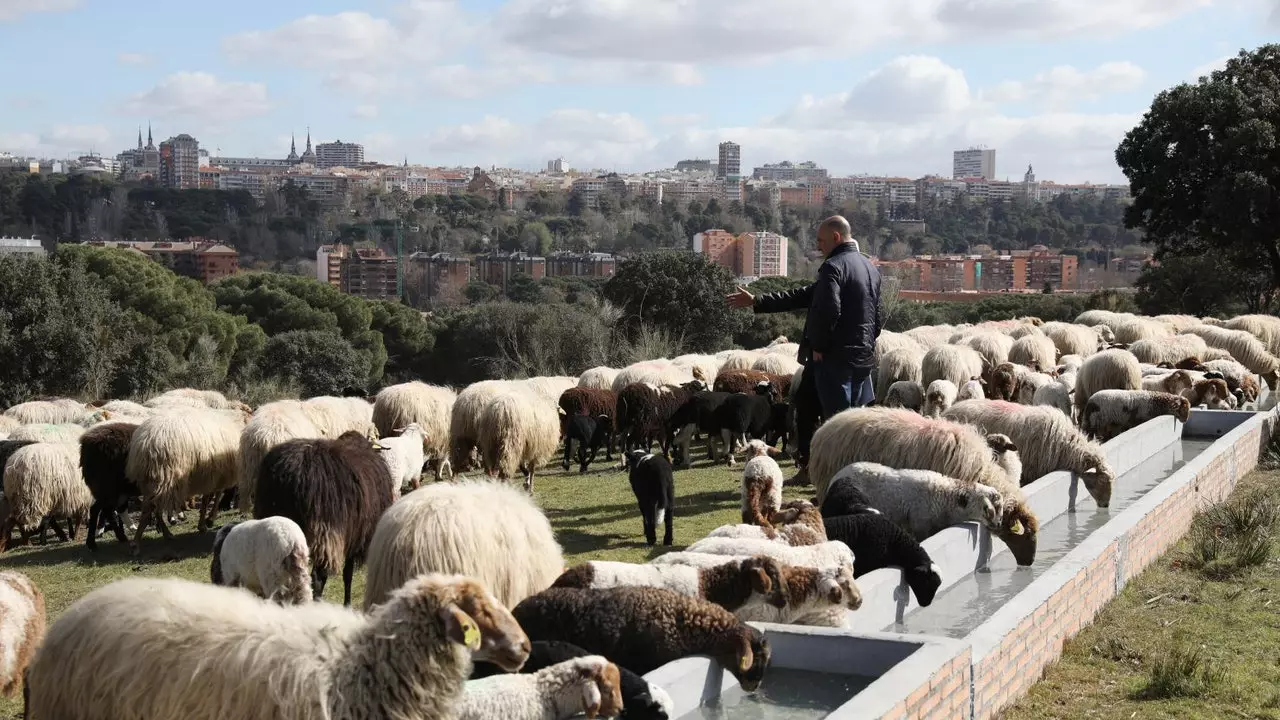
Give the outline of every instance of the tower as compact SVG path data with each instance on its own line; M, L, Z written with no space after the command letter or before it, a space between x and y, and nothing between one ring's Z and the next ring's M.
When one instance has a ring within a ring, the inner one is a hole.
M291 132L291 148L288 156L287 161L293 164L297 164L299 161L299 157L296 150L296 138Z
M149 121L148 126L147 137L147 141L146 150L155 150L152 133L151 125Z
M143 150L143 143L141 127L140 125L138 129L137 148L139 151Z
M312 144L309 127L308 126L305 149L300 159L304 163L315 165L316 163L316 154L313 149Z

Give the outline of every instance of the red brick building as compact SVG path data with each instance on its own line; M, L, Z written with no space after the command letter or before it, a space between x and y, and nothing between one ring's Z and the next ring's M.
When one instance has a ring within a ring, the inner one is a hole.
M524 274L535 280L541 280L547 276L547 260L539 256L532 256L520 251L509 254L498 252L477 256L475 279L499 287L506 293L510 279L517 274Z
M612 277L617 268L617 257L607 253L594 253L578 254L566 252L556 252L546 258L546 277L563 277L567 276L582 277L607 278Z
M197 238L187 241L136 242L132 241L92 241L85 243L90 246L119 248L133 250L166 267L179 275L208 283L239 272L238 253L234 248L204 239Z

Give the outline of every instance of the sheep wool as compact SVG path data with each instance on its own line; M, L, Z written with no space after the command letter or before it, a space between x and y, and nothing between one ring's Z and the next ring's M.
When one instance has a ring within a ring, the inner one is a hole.
M1052 407L1063 413L1069 420L1073 418L1074 407L1072 399L1072 390L1062 383L1058 382L1053 382L1036 389L1032 399L1032 405Z
M985 391L980 380L970 380L960 387L956 397L956 402L960 402L966 400L981 399L985 398Z
M927 388L936 380L949 380L957 389L970 379L982 377L984 373L984 358L973 348L954 345L942 345L929 350L923 358L921 382Z
M11 697L16 695L23 682L25 672L44 636L46 619L43 594L25 574L11 571L0 571L0 697Z
M450 464L454 472L465 472L473 466L472 459L482 427L481 417L490 401L515 384L515 381L499 380L487 380L471 384L458 394L453 406L449 428L450 436Z
M8 440L56 443L65 443L76 444L85 431L83 426L71 423L57 424L36 423L23 425L9 433Z
M855 488L870 506L876 508L883 517L901 526L917 540L923 540L946 528L965 522L978 522L990 528L999 528L1003 518L1003 499L997 490L987 485L968 483L928 470L898 469L871 462L857 462L845 467L833 478L829 487L833 493L843 493Z
M1038 335L1027 335L1014 341L1008 357L1010 362L1026 366L1038 371L1043 372L1055 367L1058 353L1055 343L1044 334Z
M1174 336L1155 339L1142 339L1130 344L1127 349L1142 363L1158 364L1163 363L1177 364L1188 358L1203 358L1208 349L1204 340L1198 336L1189 334L1182 334Z
M158 512L157 521L168 538L169 532L162 521L164 513L180 511L189 497L198 496L204 497L198 527L203 531L217 514L218 504L211 501L218 494L237 485L239 467L241 424L227 414L212 410L187 409L160 413L140 423L131 440L126 469L126 477L137 486L143 497L143 508L134 542L135 549L153 512ZM207 517L203 507L212 504Z
M1105 442L1156 417L1171 415L1183 423L1188 420L1191 407L1188 398L1168 393L1137 390L1105 390L1094 394L1088 402L1080 419L1082 431L1099 442Z
M921 414L925 417L936 418L952 406L957 400L959 392L957 385L948 379L939 379L931 382L926 390Z
M54 424L77 423L92 410L84 404L71 399L62 398L54 400L32 401L15 405L5 410L4 416L24 425L33 424Z
M885 398L893 384L902 381L910 381L919 384L922 378L922 365L925 352L922 348L909 346L897 348L881 354L877 362L875 390L876 397Z
M3 484L4 496L10 507L10 517L0 525L0 550L2 550L11 527L17 526L27 533L39 527L46 518L70 520L73 539L76 526L86 520L93 498L81 475L79 464L79 445L63 443L36 443L18 448L6 462L3 469Z
M598 366L585 371L579 376L578 387L591 388L612 391L614 381L620 371L606 366Z
M370 544L364 600L366 610L384 601L394 589L417 574L428 572L460 573L479 579L508 608L551 585L564 569L563 554L548 520L529 494L496 481L464 481L455 483L429 485L402 498L379 519Z
M452 389L415 381L386 387L377 394L373 407L372 420L381 438L387 438L396 430L416 423L422 430L426 461L435 463L437 481L451 474L449 463L449 443L450 431L449 422L457 395Z
M781 469L776 462L768 453L769 447L759 440L751 440L747 446L746 453L748 458L744 466L741 493L741 514L743 523L758 525L762 527L772 527L770 517L781 508L783 479Z
M1058 322L1048 322L1042 328L1045 334L1055 345L1057 352L1060 356L1074 355L1083 358L1087 358L1098 352L1101 340L1097 331L1090 326Z
M286 604L302 604L311 600L310 573L310 554L303 530L291 519L275 516L257 520L247 520L222 526L214 537L210 579L216 585L244 587L260 597Z
M787 566L765 555L740 559L725 558L718 564L706 568L678 565L641 564L607 561L589 561L569 568L553 583L551 587L575 588L600 588L634 586L661 587L685 595L705 599L735 613L745 606L767 603L780 607L785 604L786 583L784 573Z
M1280 370L1280 359L1268 351L1266 345L1251 333L1241 330L1233 330L1222 327L1200 325L1188 329L1184 332L1200 336L1209 347L1227 351L1237 361L1254 373L1262 375L1271 390L1275 390L1277 386L1277 374ZM1216 359L1207 354L1201 358L1205 360Z
M1087 358L1079 370L1076 381L1074 397L1077 413L1081 415L1089 397L1098 391L1106 389L1137 390L1141 389L1141 370L1137 358L1125 350L1109 349Z
M304 410L301 401L283 400L262 405L252 416L240 434L239 443L239 487L238 504L243 513L252 514L258 474L263 459L269 451L278 445L289 440L322 437L321 433Z
M28 720L107 720L140 716L151 720L245 720L268 717L284 720L314 720L318 718L402 718L406 720L455 720L473 659L492 660L508 671L519 668L528 653L528 639L508 611L472 579L428 574L411 580L383 605L368 615L323 602L287 608L263 601L244 591L176 579L130 578L94 590L76 602L52 625L28 672Z
M921 412L924 400L924 390L918 381L897 381L890 385L887 392L883 397L883 406L893 408L901 408Z
M525 490L532 491L534 477L537 471L551 460L559 446L560 428L556 399L549 400L540 394L527 388L511 387L493 398L485 407L481 415L477 443L486 471L504 480L519 475L523 476Z
M489 720L496 717L505 720L566 720L584 713L588 718L617 716L623 706L619 668L602 656L590 655L566 661L528 674L510 674L469 681L466 685L459 714L460 720Z

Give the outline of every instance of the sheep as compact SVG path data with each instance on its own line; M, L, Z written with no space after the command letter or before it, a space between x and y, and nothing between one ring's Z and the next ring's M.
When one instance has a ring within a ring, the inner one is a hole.
M691 466L690 444L695 430L702 432L706 439L708 458L713 462L717 459L716 446L721 437L721 429L717 417L717 409L735 393L712 391L701 391L693 394L678 408L672 414L667 422L666 432L673 435L680 468L687 468Z
M616 430L620 438L624 438L624 450L648 449L656 439L659 443L665 456L670 459L671 434L668 426L673 415L695 394L706 390L707 386L698 379L681 385L670 385L634 384L626 386L618 393Z
M920 384L922 377L922 366L925 352L919 348L903 347L886 352L879 357L876 368L875 396L879 398L885 398L893 384L900 381L913 381Z
M945 379L931 381L925 394L924 402L920 413L926 417L938 417L953 405L958 396L958 388L952 381Z
M1198 336L1189 333L1155 339L1144 339L1131 343L1128 349L1141 363L1157 364L1165 362L1176 364L1189 357L1203 357L1208 348L1204 340Z
M730 370L719 373L712 387L714 391L728 393L736 393L740 392L747 393L752 392L759 383L770 380L770 374L752 369L744 369L742 370Z
M256 520L248 520L228 524L219 529L214 538L211 565L212 584L246 588L260 597L283 604L303 604L311 600L310 573L310 554L303 530L293 520L283 517L274 516Z
M743 470L743 476L741 486L741 512L742 522L768 528L772 527L770 519L781 507L783 478L781 469L769 453L770 448L759 440L751 440L746 447L747 460Z
M577 386L577 378L566 376L536 376L516 383L522 385L533 391L546 400L554 407L562 394L567 390Z
M924 390L920 383L915 381L898 381L890 385L882 403L885 407L898 408L903 408L918 412L922 410L924 399Z
M46 614L44 598L39 588L24 574L12 571L0 571L0 697L13 697L24 683L24 675L43 638L45 632Z
M1141 340L1160 340L1171 337L1175 334L1170 327L1149 318L1137 317L1127 320L1117 325L1112 328L1115 334L1115 342L1128 345Z
M218 410L223 409L236 409L249 413L249 408L242 403L230 400L219 392L186 388L180 388L165 392L146 401L143 405L155 409L176 409L188 408Z
M381 437L386 437L394 433L396 428L406 427L415 422L423 431L425 461L435 463L435 479L441 480L452 474L449 462L449 443L450 433L449 422L457 395L452 389L415 381L386 387L377 393L373 404L372 421Z
M1163 314L1155 317L1154 320L1162 322L1176 332L1180 332L1186 328L1201 324L1199 319L1191 315L1171 314Z
M1256 401L1259 394L1259 389L1256 379L1243 365L1232 359L1207 360L1203 365L1207 371L1220 373L1227 384L1230 391L1240 393L1243 401L1248 402Z
M1103 325L1114 328L1136 316L1131 313L1119 313L1107 310L1097 309L1084 311L1073 320L1074 324L1090 326Z
M706 537L689 546L685 552L696 554L719 555L766 555L789 565L807 567L820 567L845 563L852 565L854 559L848 547L832 540L810 545L793 546L760 538ZM654 560L655 565L673 561L667 559L680 553L670 553Z
M1056 370L1059 376L1068 373L1078 372L1083 365L1084 359L1082 356L1074 354L1069 354L1060 356Z
M1234 409L1236 398L1231 394L1225 381L1219 378L1198 380L1189 388L1182 390L1179 394L1188 399L1191 405L1195 407L1206 407L1211 410L1225 410Z
M24 425L33 424L78 424L88 415L92 415L95 410L76 400L63 398L52 400L39 400L22 403L13 406L4 411L3 415Z
M670 697L661 687L651 684L635 673L622 666L616 666L619 671L623 707L619 717L625 720L669 720L674 714L674 707ZM520 669L520 673L531 673L572 659L591 655L587 651L569 643L554 641L531 642L531 649L527 659ZM474 680L493 676L502 672L497 666L484 662L476 662L470 676Z
M608 447L611 441L612 420L607 416L602 415L597 418L581 414L567 417L564 427L564 453L563 468L567 473L569 469L572 449L576 443L578 451L579 473L586 473L590 464L595 458L602 445Z
M1124 350L1109 349L1098 353L1086 359L1079 371L1076 381L1074 399L1078 416L1082 416L1087 400L1094 393L1104 389L1137 390L1141 389L1141 371L1137 359L1130 353Z
M622 369L615 378L611 389L620 395L623 388L633 384L668 385L682 385L697 379L689 368L675 365L671 360L659 359L635 363ZM756 353L749 353L749 360L743 364L735 364L727 363L721 366L721 370L750 368L756 358Z
M923 540L949 527L966 522L978 522L993 530L1002 527L1004 500L998 490L987 485L966 482L929 470L897 469L871 462L855 462L845 467L832 478L829 490L843 496L858 492L868 506L876 508L878 514L901 526L917 540ZM833 517L824 501L824 520Z
M289 518L302 528L312 556L312 584L315 599L321 596L330 573L342 568L344 588L344 605L350 605L354 568L368 553L375 527L381 515L392 503L392 480L386 464L364 434L350 430L333 440L321 439L292 440L278 445L268 452L261 465L254 504L254 518L259 519L274 516Z
M993 368L1009 360L1009 353L1014 342L1010 337L1002 333L990 331L981 331L964 336L953 342L957 345L969 347L978 352L982 359L983 372L974 374L974 377L981 375L985 377Z
M1042 386L1036 389L1032 399L1031 405L1052 407L1060 411L1069 419L1073 419L1074 407L1071 389L1061 382L1054 382Z
M665 458L643 450L633 450L626 453L629 483L641 512L645 540L650 547L656 545L656 529L659 522L664 526L663 546L669 546L673 544L674 486L673 472L670 462Z
M598 423L605 426L605 435L606 461L612 460L613 440L612 434L613 420L616 416L617 395L611 390L583 387L579 386L565 391L558 400L563 428L567 433L568 419L576 416L585 415L596 419ZM568 444L566 441L566 459L569 452ZM567 471L567 459L565 468Z
M719 526L707 534L706 538L732 538L769 540L792 546L818 545L827 541L820 511L815 505L806 500L793 500L784 504L768 518L770 525L764 526L749 523Z
M406 427L393 430L399 435L392 437L384 437L377 441L377 445L383 459L386 463L391 477L392 499L398 499L405 484L416 490L420 486L422 470L426 456L425 450L426 438L422 427L416 422L412 422Z
M989 378L987 395L992 399L1015 401L1018 397L1019 391L1025 379L1035 371L1025 366L1009 362L1000 365L993 369Z
M481 417L488 403L516 382L505 380L487 380L471 384L459 393L454 403L450 417L450 449L449 462L454 472L465 472L473 467L473 457L482 424Z
M968 380L984 376L984 361L982 356L972 348L952 345L943 345L929 350L923 358L921 383L927 388L936 380L942 379L951 381L957 389Z
M23 425L17 420L0 414L0 440L8 439L9 432L10 433Z
M96 538L102 513L106 512L117 538L123 544L128 542L119 511L124 508L129 500L141 494L136 484L130 481L126 475L127 458L131 440L139 425L133 423L109 422L89 429L81 436L79 459L82 477L93 498L89 514L86 545L90 551L96 550Z
M1045 323L1042 329L1046 336L1052 340L1059 356L1074 355L1083 358L1087 358L1098 352L1102 339L1096 329L1084 325L1056 322Z
M1022 374L1016 391L1011 401L1026 405L1034 404L1035 393L1042 387L1057 384L1055 376L1040 372L1030 371Z
M167 513L182 509L187 499L194 496L202 498L197 529L203 533L216 516L219 504L213 501L225 490L235 487L240 459L240 441L241 425L229 415L217 411L192 409L160 413L141 422L131 438L126 466L126 476L139 490L143 499L141 515L130 550L137 555L141 538L153 515L163 535L170 540L172 536L164 520Z
M476 442L488 474L504 480L512 478L519 472L523 477L525 489L531 493L536 472L553 457L559 445L559 417L554 401L548 401L535 391L517 386L508 388L492 399L485 407L480 418L480 431Z
M1248 368L1250 372L1262 375L1269 388L1273 391L1277 389L1277 378L1280 371L1280 359L1268 351L1265 344L1249 332L1218 327L1201 325L1190 328L1184 332L1200 336L1209 347L1227 351L1237 361ZM1202 358L1206 360L1219 359L1207 352Z
M856 514L881 514L871 504L871 499L852 482L842 482L829 484L825 497L819 505L820 514L824 518ZM818 504L816 497L810 503Z
M751 369L762 353L756 351L746 350L731 350L722 353L720 371L740 370Z
M473 659L493 661L505 670L517 670L528 656L529 640L511 615L479 583L464 577L431 575L414 578L369 615L323 603L287 608L266 602L241 589L217 587L178 579L130 578L94 590L73 604L51 627L29 670L29 719L146 717L151 719L228 720L269 717L281 720L311 720L317 718L425 718L455 720Z
M620 370L603 366L598 366L585 371L579 376L578 387L585 388L589 388L612 391L613 383Z
M739 441L745 447L749 438L763 438L785 432L785 407L778 406L776 389L766 380L757 386L754 393L736 393L728 397L714 410L713 423L720 428L721 439L725 447L727 464L732 468L735 463L734 451Z
M1009 337L1016 341L1024 337L1033 336L1046 337L1039 326L1030 324L1021 324L1008 331Z
M897 468L932 470L965 482L987 485L998 491L1004 503L1001 525L995 534L1010 547L1019 564L1028 565L1033 562L1039 525L1020 490L1016 478L1011 480L1008 465L1017 461L1017 452L1002 442L1000 453L976 428L942 419L929 419L904 410L881 408L857 408L844 411L829 419L815 433L807 469L819 503L823 502L829 481L840 469L853 462L870 461Z
M240 510L247 514L252 514L257 480L262 460L271 449L284 442L296 439L321 438L322 434L305 411L301 402L294 400L282 400L263 405L257 409L240 434L239 445L239 467L238 502Z
M606 561L590 561L568 568L551 586L555 588L602 588L632 586L661 587L689 596L706 600L732 612L754 605L769 604L781 608L786 606L787 589L783 574L786 566L764 555L740 560L728 560L714 567L702 568L680 565L637 564Z
M353 431L372 439L377 437L377 430L373 420L373 406L362 398L350 397L318 396L303 401L301 405L303 411L319 431L322 437L335 438L348 431Z
M69 520L69 539L74 540L78 525L86 520L94 499L82 478L79 466L79 446L75 444L57 443L34 443L18 448L3 465L3 484L4 498L9 507L8 517L0 519L0 553L4 550L12 529L18 527L25 536L39 528L42 542L48 525L59 518ZM68 539L53 522L54 532L63 540Z
M763 355L753 364L752 369L761 371L771 375L791 375L803 366L796 361L794 355L790 356L772 352Z
M1236 316L1222 324L1225 329L1246 331L1258 338L1270 354L1280 357L1280 318L1271 315L1257 314ZM1191 323L1180 329L1193 328L1196 323Z
M1189 372L1185 370L1177 370L1153 375L1143 375L1141 382L1141 389L1145 390L1179 394L1184 390L1190 389L1195 382Z
M1055 367L1058 355L1056 345L1049 337L1042 335L1027 335L1014 341L1013 345L1009 352L1008 360L1013 363L1023 365L1042 372Z
M1081 430L1098 442L1105 442L1156 417L1171 415L1184 423L1188 420L1191 407L1189 399L1179 395L1141 390L1102 390L1092 396L1080 418Z
M955 328L949 325L940 325L936 326L919 326L908 330L901 334L902 337L916 343L922 350L926 351L938 346L947 344L951 335L955 332ZM877 352L884 338L889 333L882 331L881 336L877 340Z
M38 442L66 443L77 444L85 431L85 427L75 424L52 424L39 423L23 425L9 433L8 439Z
M853 551L855 558L855 578L885 567L895 566L901 568L904 579L922 608L930 605L942 583L940 569L916 539L898 525L881 515L871 514L854 514L823 519L828 538L845 543Z
M551 585L565 567L562 552L547 518L527 493L503 483L483 480L428 485L400 499L379 520L369 547L364 603L365 610L385 600L395 588L417 574L428 572L462 573L480 580L507 608Z
M943 416L947 419L976 426L986 433L999 433L1011 439L1018 449L1022 465L1021 484L1026 485L1051 472L1068 471L1078 474L1099 508L1108 508L1115 474L1101 447L1091 442L1061 413L1052 408L1020 405L1001 401L981 401L955 406Z
M601 655L588 655L528 673L499 675L467 682L458 713L459 720L487 720L494 717L509 720L566 720L584 713L588 718L617 716L623 705L619 668Z
M692 655L709 655L736 678L743 689L751 693L759 687L772 652L763 633L739 620L730 612L709 602L658 587L618 587L601 589L552 588L524 600L514 608L513 615L532 640L560 640L575 644L590 652L598 653L640 674L648 673L672 661Z
M956 402L975 399L985 399L985 390L980 380L974 379L968 381L962 386L959 389L956 396Z
M109 413L113 416L122 416L130 418L135 418L144 419L159 412L154 408L148 407L140 403L127 400L111 400L99 406L99 410Z

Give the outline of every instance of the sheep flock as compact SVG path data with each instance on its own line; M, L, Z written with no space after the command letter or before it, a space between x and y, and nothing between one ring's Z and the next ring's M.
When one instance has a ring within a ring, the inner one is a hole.
M974 523L1008 546L1020 566L1034 564L1039 523L1022 489L1051 471L1075 472L1099 507L1107 507L1117 477L1100 445L1160 415L1187 421L1191 410L1257 410L1260 395L1280 381L1280 318L1255 314L1224 320L1089 311L1069 323L1029 318L881 333L873 376L878 402L829 417L814 436L806 470L813 499L782 501L783 472L774 460L797 450L792 402L801 374L796 344L781 337L765 348L647 360L622 368L592 367L580 375L482 381L461 389L411 382L385 387L374 396L279 400L254 408L210 390L177 389L141 401L44 398L22 403L0 413L0 552L17 543L75 542L81 526L89 554L109 532L135 555L151 526L171 545L170 524L193 512L209 548L211 584L178 579L132 577L93 590L47 623L42 592L23 572L0 572L0 694L22 694L27 720L112 718L387 717L420 718L671 717L671 699L638 676L687 655L710 655L749 692L764 683L772 650L752 620L843 628L864 601L856 578L878 569L897 568L920 606L932 603L942 578L921 542L953 524ZM637 503L634 535L654 546L659 522L668 546L679 527L680 475L703 451L740 488L741 519L640 564L600 560L568 566L548 516L533 499L535 480L556 458L628 472ZM343 571L344 605L320 601L328 573ZM352 602L353 572L369 566L363 602ZM218 527L217 515L234 509L244 518Z

